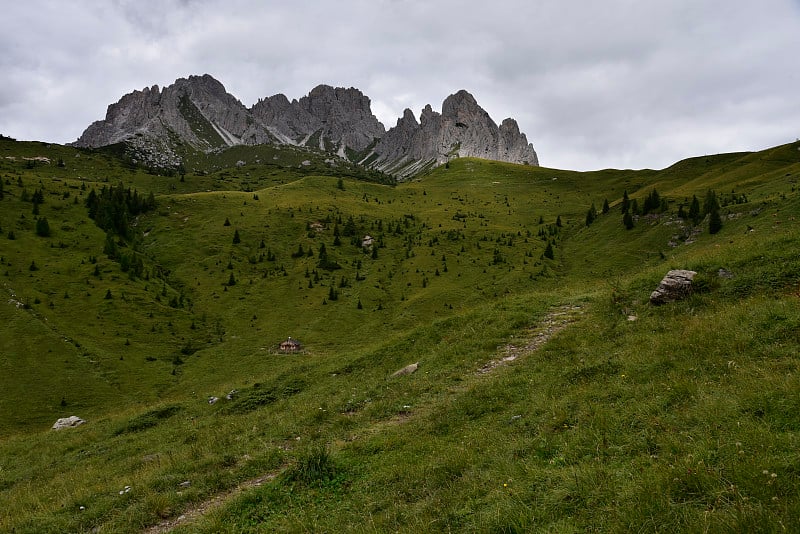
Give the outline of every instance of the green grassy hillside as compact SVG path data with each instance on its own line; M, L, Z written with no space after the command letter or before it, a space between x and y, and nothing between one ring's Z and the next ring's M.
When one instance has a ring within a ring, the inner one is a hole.
M364 531L774 531L800 524L798 351L800 340L798 229L800 142L760 152L692 158L662 170L577 172L462 159L401 185L381 185L382 177L290 150L238 147L193 160L182 175L158 176L125 163L113 149L93 151L0 139L0 265L0 360L5 394L0 402L0 530L20 532L136 531L171 523L178 532ZM86 200L112 188L124 199L154 197L155 207L129 217L124 236L106 233L90 215ZM654 308L647 299L663 275L673 267L697 270L695 294L684 301ZM706 215L695 224L682 214L714 190L723 228L712 235ZM71 415L87 419L85 426L56 432L48 429L57 418ZM625 194L641 208L626 230L621 209ZM280 353L278 344L290 336L304 344L300 353ZM661 202L651 213L640 213L654 189ZM412 362L420 365L410 376L391 375ZM592 204L598 217L586 225Z

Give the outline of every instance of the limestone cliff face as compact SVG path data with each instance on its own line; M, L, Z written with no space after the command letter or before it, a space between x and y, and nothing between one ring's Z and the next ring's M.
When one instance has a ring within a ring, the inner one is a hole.
M311 115L319 119L322 125L321 137L329 139L334 143L340 143L357 152L362 151L385 133L384 127L372 113L370 99L357 89L333 88L326 85L319 85L310 92L308 96L299 99L299 106Z
M291 102L281 94L259 101L252 109L254 117L272 130L278 132L294 143L325 151L343 152L347 149L360 153L385 133L384 127L372 113L370 99L357 89L334 88L326 85L318 85L306 96Z
M434 112L429 104L422 111L419 124L415 120L411 111L407 110L394 128L390 129L374 149L372 165L389 172L403 176L413 175L421 169L443 164L453 157L472 157L532 165L538 165L538 156L524 134L520 133L517 123L512 119L507 119L498 127L485 110L480 107L472 95L466 91L462 90L444 99L441 114Z
M292 101L280 94L260 100L249 110L218 81L208 74L179 79L164 89L155 86L125 95L116 103L109 106L105 119L91 124L73 145L84 147L95 147L124 142L135 159L152 166L161 167L178 166L181 146L189 146L202 151L212 151L239 144L286 144L303 146L353 159L401 177L410 176L426 168L442 164L454 157L474 157L534 165L538 165L537 155L513 119L506 119L499 127L467 91L461 90L444 100L441 114L427 106L423 109L418 123L411 110L407 110L388 133L372 112L370 99L357 89L318 85L306 96Z
M161 90L156 86L133 92L122 97L118 103L109 106L104 120L93 123L74 144L78 146L93 147L108 145L127 140L133 136L159 138L168 137L170 133L175 134L182 141L203 150L242 143L241 138L251 124L248 110L234 97L226 92L222 84L209 75L177 79L175 83ZM256 135L260 143L269 140L269 135Z

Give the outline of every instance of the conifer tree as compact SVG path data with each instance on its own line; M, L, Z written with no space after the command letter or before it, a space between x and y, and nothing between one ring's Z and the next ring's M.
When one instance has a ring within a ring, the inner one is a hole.
M596 220L597 216L597 211L594 203L592 203L591 206L587 212L586 219L586 224L587 228L589 226Z
M709 215L709 234L716 234L722 227L722 220L719 212L720 206L715 193L713 190L708 190L704 203L704 212Z
M626 229L630 230L634 228L634 222L633 217L630 211L626 211L623 216L623 223Z
M40 217L36 223L36 234L41 237L50 237L50 229L48 221L46 217Z
M233 238L233 244L239 244L241 241L238 229L236 229Z
M715 192L712 190L708 190L703 204L703 214L706 215L711 214L715 209L719 210L720 206Z
M693 195L692 201L691 201L688 214L689 219L692 221L693 225L697 225L700 221L702 216L701 216L699 200L697 199L696 195Z
M551 241L550 243L549 241L548 244L544 252L544 257L550 259L554 259L554 252Z
M722 227L722 222L718 206L712 209L709 215L709 234L717 234Z
M609 203L607 199L605 199L604 202L602 209L602 214L606 214L609 212L610 208Z

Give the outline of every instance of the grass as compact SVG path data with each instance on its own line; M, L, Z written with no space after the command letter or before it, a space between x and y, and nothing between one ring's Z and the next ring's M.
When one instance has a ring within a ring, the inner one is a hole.
M775 531L798 523L798 324L798 196L794 180L800 169L797 143L761 152L693 158L663 170L576 172L461 159L408 183L386 186L313 162L314 172L300 171L303 154L242 152L242 146L221 152L205 167L199 155L184 178L148 174L105 152L0 140L0 204L1 362L6 394L0 404L0 530L22 532L137 531L240 486L248 487L176 532L382 531ZM90 189L120 183L157 196L158 208L138 219L146 276L132 277L102 253L105 237L81 204ZM721 233L694 232L676 217L678 203L709 190L747 195L747 203L724 205ZM676 267L696 270L699 290L686 301L653 308L647 298L666 271ZM574 307L574 321L534 350L487 373L477 372L532 336L551 327L557 310ZM617 206L624 191L641 203L654 186L670 205L665 215L641 217L626 231ZM21 199L40 187L46 195L40 210L53 231L49 238L37 237L31 203ZM48 431L55 418L76 414L89 422L73 430ZM586 228L585 210L608 199L612 209ZM288 335L304 342L303 353L281 354L276 348ZM27 163L34 155L65 160L66 166ZM339 270L320 267L321 244ZM375 238L376 257L359 245L366 234ZM394 371L419 361L418 371L392 379ZM554 260L542 257L548 241L555 244Z

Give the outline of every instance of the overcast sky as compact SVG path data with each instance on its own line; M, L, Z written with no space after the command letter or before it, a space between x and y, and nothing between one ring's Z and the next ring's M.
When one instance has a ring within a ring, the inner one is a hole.
M298 0L282 2L270 0L0 0L0 133L22 140L73 142L91 122L104 118L107 106L133 90L156 84L162 87L191 74L211 74L248 107L261 98L282 92L291 99L302 97L319 84L360 88L372 101L372 110L389 129L408 107L418 116L426 103L438 111L447 95L466 88L497 122L513 116L533 144L543 166L582 170L605 168L663 168L683 158L703 154L760 149L793 141L800 136L800 0L490 0Z

